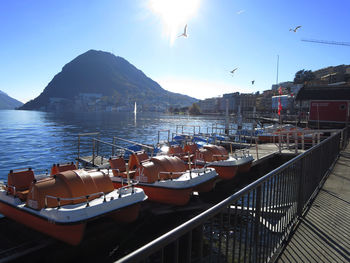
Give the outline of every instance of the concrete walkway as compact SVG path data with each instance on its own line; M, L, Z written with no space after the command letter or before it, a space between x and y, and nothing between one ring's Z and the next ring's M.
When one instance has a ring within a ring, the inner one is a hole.
M332 172L317 196L309 210L303 218L287 246L276 262L350 262L350 142L346 149L342 151L338 160Z

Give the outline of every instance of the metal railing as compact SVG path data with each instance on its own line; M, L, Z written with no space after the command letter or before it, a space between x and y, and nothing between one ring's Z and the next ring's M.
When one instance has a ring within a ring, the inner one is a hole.
M81 137L84 137L97 136L98 140L100 137L100 132L93 132L89 133L84 133L78 134L77 152L77 159L81 158L80 157L81 151L80 147L81 145ZM93 151L95 150L94 148ZM98 150L97 151L98 153Z
M306 209L326 178L339 153L340 146L344 146L348 138L349 129L344 129L318 144L252 183L206 211L119 260L117 262L259 262L271 262L289 236L298 219Z

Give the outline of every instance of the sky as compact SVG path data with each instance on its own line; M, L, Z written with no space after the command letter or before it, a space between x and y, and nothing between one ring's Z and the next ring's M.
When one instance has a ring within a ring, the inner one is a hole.
M92 0L0 0L0 90L25 103L39 95L56 74L60 72L63 66L79 55L91 49L110 52L127 60L167 90L188 95L200 99L208 98L234 92L248 93L270 89L277 81L277 56L279 59L278 82L291 81L298 70L316 70L324 67L350 63L350 47L306 42L300 39L312 39L345 42L350 42L350 0L312 0L308 1L258 0ZM187 23L188 38L177 36L182 34ZM301 27L296 33L288 30L300 25ZM233 75L229 72L237 67Z

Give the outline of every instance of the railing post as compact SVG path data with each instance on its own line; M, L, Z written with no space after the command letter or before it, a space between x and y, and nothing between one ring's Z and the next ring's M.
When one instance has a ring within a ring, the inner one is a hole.
M78 135L78 160L80 157L80 135Z
M279 133L279 137L278 135L279 145L279 152L281 155L282 149L282 135L280 130Z
M301 136L302 144L302 150L305 150L305 144L304 137L304 133L303 131Z
M259 256L260 248L259 250L260 238L259 231L261 212L261 196L262 192L261 185L259 185L257 189L256 196L256 210L254 224L254 240L253 255L252 262L259 262Z
M299 217L303 216L302 215L304 204L304 187L305 169L305 158L301 159L300 160L300 170L298 174L299 174L298 191L297 210L297 216Z
M95 158L95 141L93 138L93 147L92 151L93 149L92 160L92 164L95 165L95 160L94 162Z

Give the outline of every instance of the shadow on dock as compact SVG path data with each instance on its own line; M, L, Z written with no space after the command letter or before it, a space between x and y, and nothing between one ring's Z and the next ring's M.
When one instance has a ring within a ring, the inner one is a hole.
M301 219L286 247L280 256L277 262L350 262L350 204L350 146L348 145L347 150L342 152L335 166L328 179L308 210Z

